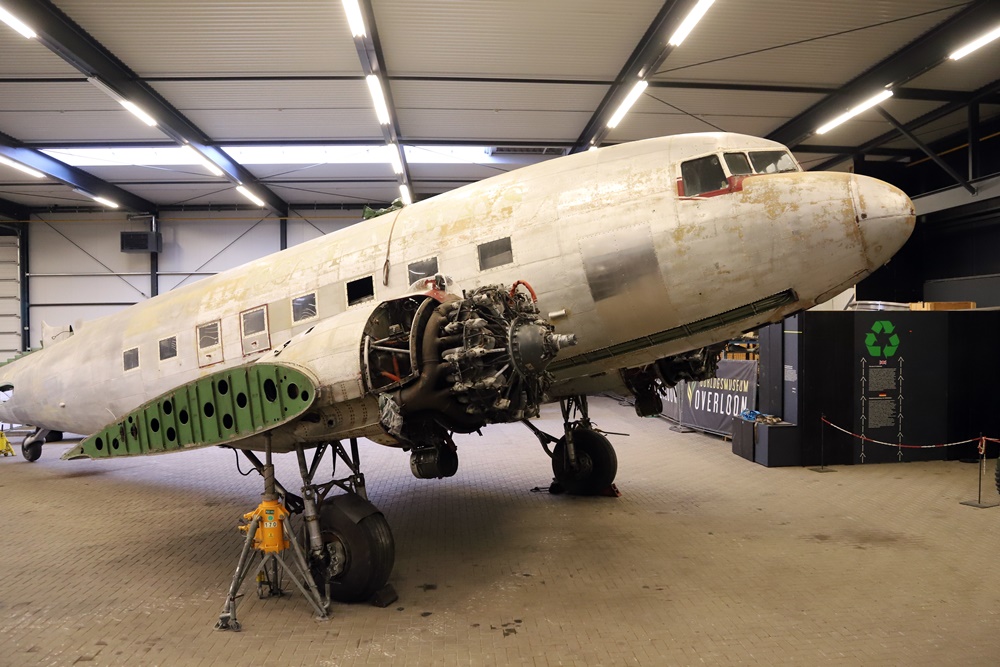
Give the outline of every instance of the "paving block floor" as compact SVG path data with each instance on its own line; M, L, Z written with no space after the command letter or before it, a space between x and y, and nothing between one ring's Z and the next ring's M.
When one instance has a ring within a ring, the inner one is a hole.
M63 462L58 458L69 444L47 445L40 462L0 457L0 665L318 665L884 665L1000 665L1000 579L995 566L1000 545L1000 509L976 509L959 503L976 498L978 466L955 461L841 467L824 475L802 468L767 469L732 455L730 443L710 435L674 432L662 419L637 419L631 409L608 399L592 399L592 417L599 427L631 437L612 436L618 452L620 498L582 498L531 492L551 481L550 461L523 425L498 425L457 439L461 461L457 476L444 480L415 480L404 452L361 443L370 496L393 527L397 551L392 578L400 599L388 608L336 605L330 621L317 622L299 594L259 601L251 587L240 607L242 633L214 631L241 545L236 519L258 503L262 478L237 474L233 451L216 448L135 459ZM276 456L278 478L292 488L298 485L294 456ZM548 405L539 424L553 433L559 430L558 409ZM985 499L996 501L990 460Z

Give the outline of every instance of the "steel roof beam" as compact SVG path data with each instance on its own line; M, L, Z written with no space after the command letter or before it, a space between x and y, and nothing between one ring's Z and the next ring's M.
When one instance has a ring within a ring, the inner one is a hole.
M1000 3L993 0L976 0L967 7L846 84L836 92L815 104L771 133L766 137L793 148L814 133L820 125L886 87L895 89L945 61L955 49L980 35L985 28L1000 22Z
M970 103L974 103L984 98L1000 92L1000 78L973 92L970 101L966 103L957 102L941 106L903 125L905 129L912 131L962 109ZM866 142L853 150L814 166L811 170L816 171L821 171L837 165L852 155L863 155L899 137L900 133L895 128Z
M221 169L233 184L249 186L279 216L287 215L288 205L275 194L259 183L249 171L213 145L214 141L171 105L120 60L48 0L3 0L7 9L30 25L38 34L39 41L89 78L95 78L114 93L132 102L156 119L158 128L179 144L189 144Z
M35 169L75 189L111 200L120 205L137 212L156 212L156 205L147 200L76 167L71 166L35 149L27 147L15 139L0 132L0 155Z
M591 146L599 145L608 132L607 122L630 92L634 83L653 74L674 49L666 41L697 3L697 0L667 0L659 11L612 84L576 142L571 152L576 153L587 149Z
M1 198L0 199L0 217L4 217L16 221L27 221L30 216L30 208L26 206Z
M888 112L879 105L876 109L880 115L898 131L913 143L953 179L973 195L977 195L977 190L968 181L964 179L949 165L939 156Z
M401 137L401 131L389 83L390 82L370 0L359 0L359 4L364 20L366 31L365 35L353 37L364 76L375 75L379 78L389 117L389 123L380 125L385 142L396 147L397 155L403 172L397 176L400 184L406 186L412 198L416 199Z

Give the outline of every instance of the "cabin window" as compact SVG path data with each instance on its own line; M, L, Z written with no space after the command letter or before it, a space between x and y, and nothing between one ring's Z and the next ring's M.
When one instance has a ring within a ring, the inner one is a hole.
M508 237L478 245L480 270L485 270L507 264L513 263L513 259L511 243L511 239Z
M198 343L199 349L206 349L219 346L221 342L220 329L220 322L213 322L208 324L202 325L197 328L198 336Z
M305 321L316 317L318 312L317 307L316 292L304 295L292 299L292 315L293 323Z
M717 155L712 155L684 162L681 167L685 196L696 196L703 193L718 191L728 188L728 182Z
M731 175L745 175L752 174L753 170L745 153L725 153L724 156L726 164Z
M347 301L349 306L357 304L374 298L374 284L372 276L367 276L347 283Z
M123 351L123 367L125 371L133 370L139 367L139 348L137 347Z
M773 151L754 151L750 153L750 158L756 173L765 173L795 172L799 170L795 162L787 152L782 150L777 150Z
M162 361L177 357L177 340L176 335L159 341L158 345L159 349L159 360Z
M247 355L262 351L270 348L269 333L267 323L267 305L241 313L241 322L243 355Z
M411 263L408 266L408 280L411 285L425 278L433 276L438 273L438 262L436 256L431 258Z

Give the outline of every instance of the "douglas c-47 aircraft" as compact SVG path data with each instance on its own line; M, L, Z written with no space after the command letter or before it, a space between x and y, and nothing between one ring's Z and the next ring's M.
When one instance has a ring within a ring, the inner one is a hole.
M265 501L254 518L219 627L236 627L235 600L250 548L277 554L289 532L280 526L285 506L304 515L303 543L289 539L304 577L293 580L323 616L327 600L367 601L385 586L394 561L393 541L384 517L367 499L358 458L358 437L409 452L414 476L433 479L455 475L459 462L452 434L474 432L489 424L524 421L551 455L555 481L571 494L598 494L613 483L618 463L612 445L587 419L586 395L611 389L634 394L639 415L659 413L661 391L682 379L704 379L714 374L723 341L825 301L884 265L909 237L915 222L913 205L903 192L879 180L846 173L805 173L780 143L738 134L708 133L655 138L567 156L477 182L191 284L87 324L66 338L0 367L0 421L38 426L22 447L27 459L37 460L48 429L90 434L63 457L96 459L157 454L214 445L243 450L265 478ZM271 453L296 452L303 481L301 498L274 481ZM528 420L549 400L562 403L565 430L557 438L539 431ZM319 485L312 480L327 448L349 468L347 476ZM263 535L277 512L278 537Z

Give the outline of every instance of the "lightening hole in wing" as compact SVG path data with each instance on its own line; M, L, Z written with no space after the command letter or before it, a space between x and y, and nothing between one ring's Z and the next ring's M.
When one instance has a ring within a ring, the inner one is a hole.
M150 428L154 433L159 432L160 428L160 424L157 418L152 418L150 422Z
M176 438L176 433L174 429L175 428L169 427L168 428L166 432L167 439L170 441L174 441Z
M222 421L225 429L232 429L233 425L233 418L230 414L225 414Z
M296 383L293 382L288 385L286 389L289 398L295 400L299 395L299 389Z
M98 451L102 451L104 446L103 438L99 437L95 439L95 447Z
M242 409L247 407L248 402L246 394L242 392L237 394L236 401L238 407Z
M229 391L229 387L228 382L224 379L220 379L217 384L217 388L220 395L226 395Z
M118 438L114 438L112 441L112 446L115 450L119 449L120 444Z
M169 399L163 402L162 408L164 415L168 415L172 414L173 410L173 405L172 400Z
M301 393L301 397L302 401L307 401L309 395L307 391L302 391Z
M276 401L278 396L276 385L272 379L268 378L264 382L263 386L265 398L268 402L272 403Z
M178 415L179 420L181 424L187 424L189 420L189 415L186 409L182 408Z
M203 409L203 412L206 417L210 417L214 416L214 411L215 411L213 403L209 402L205 402Z

